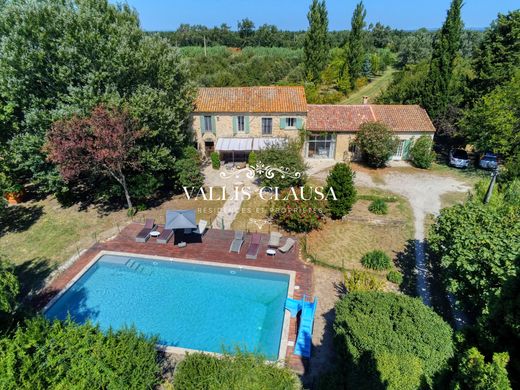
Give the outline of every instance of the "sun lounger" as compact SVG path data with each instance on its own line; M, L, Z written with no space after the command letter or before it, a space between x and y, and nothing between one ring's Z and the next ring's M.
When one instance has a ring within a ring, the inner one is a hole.
M143 243L147 241L150 237L150 233L152 232L156 225L155 224L154 219L146 219L144 228L136 235L135 240L137 242Z
M233 252L240 253L240 250L242 245L244 241L244 232L242 231L235 231L235 235L230 247L229 252Z
M174 233L172 229L164 229L161 234L157 237L157 243L164 244L168 243L169 239L170 240Z
M261 237L260 235L256 233L252 235L251 242L247 252L246 257L248 259L256 259L260 248Z
M293 247L296 241L291 238L287 238L287 239L284 245L278 249L280 252L285 253L289 252Z
M277 232L271 232L269 241L268 246L271 247L279 247L280 245L280 241L283 235Z
M205 220L200 220L198 224L198 227L196 231L195 232L196 234L203 235L206 229L208 222Z

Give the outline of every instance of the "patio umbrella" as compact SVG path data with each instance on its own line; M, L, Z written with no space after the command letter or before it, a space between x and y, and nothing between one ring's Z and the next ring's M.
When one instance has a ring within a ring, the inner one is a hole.
M195 210L167 210L166 215L166 220L165 229L197 229L196 221L196 217Z

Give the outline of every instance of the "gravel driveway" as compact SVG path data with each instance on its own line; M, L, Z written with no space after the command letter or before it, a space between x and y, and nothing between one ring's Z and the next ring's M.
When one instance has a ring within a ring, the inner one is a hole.
M438 175L427 171L406 173L394 170L390 170L382 176L384 183L374 182L368 173L356 170L355 184L360 186L380 189L398 194L406 198L409 202L412 208L414 216L414 233L417 276L417 292L425 304L431 305L431 297L427 279L427 270L425 266L424 246L425 234L425 219L428 214L438 215L441 208L441 196L446 193L453 192L468 192L471 188L467 184L452 177ZM321 171L314 176L325 180L328 171Z

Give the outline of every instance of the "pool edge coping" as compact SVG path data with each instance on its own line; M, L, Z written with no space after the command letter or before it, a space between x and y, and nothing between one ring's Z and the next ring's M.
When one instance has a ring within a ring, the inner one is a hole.
M101 256L108 255L136 257L153 260L187 263L228 268L248 269L252 271L284 274L289 276L289 281L287 297L292 298L294 293L296 275L296 271L248 265L241 265L200 260L185 259L174 257L168 257L155 255L139 254L125 252L101 250L44 306L41 312L43 314L64 294L98 261ZM276 361L280 362L285 360L287 356L288 343L290 326L290 312L284 308L284 315L278 357ZM199 352L222 357L222 353L200 350L156 344L159 350L165 351L166 353L179 354L194 353Z

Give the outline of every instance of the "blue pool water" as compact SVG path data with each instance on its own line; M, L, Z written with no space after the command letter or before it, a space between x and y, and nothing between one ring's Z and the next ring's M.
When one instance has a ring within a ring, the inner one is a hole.
M89 319L105 330L110 327L117 329L131 325L148 335L158 335L160 344L214 352L232 351L237 346L244 350L261 353L271 359L277 359L282 331L285 300L288 292L289 276L285 274L272 273L180 262L163 261L124 256L104 255L69 289L44 313L47 318L65 319L68 312L75 321L82 323Z

